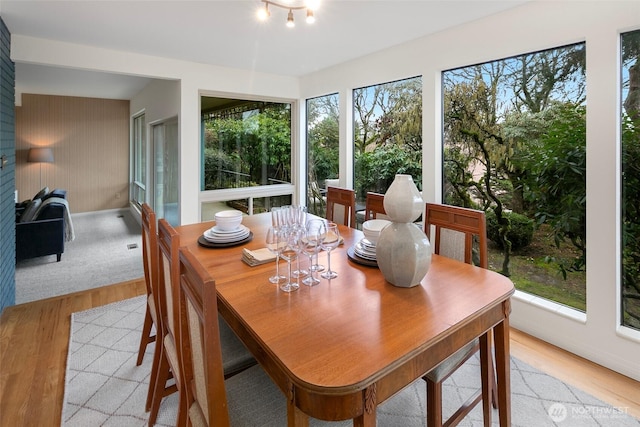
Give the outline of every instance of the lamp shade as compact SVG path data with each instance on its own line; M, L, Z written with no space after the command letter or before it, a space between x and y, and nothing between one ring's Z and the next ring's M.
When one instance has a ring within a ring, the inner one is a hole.
M27 162L49 163L53 163L54 160L52 148L42 147L37 147L35 148L30 148L28 155Z

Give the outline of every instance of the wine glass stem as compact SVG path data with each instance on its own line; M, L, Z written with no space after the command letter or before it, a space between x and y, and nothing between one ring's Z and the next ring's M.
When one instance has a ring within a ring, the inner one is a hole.
M276 254L276 277L279 281L280 274L279 276L279 261L280 257L279 254Z
M327 250L327 264L328 270L327 268L327 273L330 273L331 271L331 259L330 255L331 253L331 249Z
M288 267L288 280L287 285L291 285L291 278L292 276L291 261L289 257L287 261Z

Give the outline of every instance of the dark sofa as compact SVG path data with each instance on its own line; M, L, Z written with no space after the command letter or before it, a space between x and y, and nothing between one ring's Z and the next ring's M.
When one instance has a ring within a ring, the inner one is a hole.
M66 190L55 190L49 193L47 190L44 195L22 203L16 206L16 261L55 254L59 263L64 252L64 246L66 238L65 229L66 216L68 216L68 208L66 200Z

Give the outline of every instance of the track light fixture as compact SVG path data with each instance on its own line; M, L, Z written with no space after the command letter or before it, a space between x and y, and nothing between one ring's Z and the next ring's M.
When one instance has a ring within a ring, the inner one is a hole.
M319 7L320 0L308 0L304 1L288 0L282 0L282 2L267 0L260 0L265 6L259 8L257 13L258 19L262 21L267 20L270 16L269 6L272 6L288 10L286 25L290 28L295 26L293 10L306 10L306 21L309 25L315 22L315 18L314 11Z

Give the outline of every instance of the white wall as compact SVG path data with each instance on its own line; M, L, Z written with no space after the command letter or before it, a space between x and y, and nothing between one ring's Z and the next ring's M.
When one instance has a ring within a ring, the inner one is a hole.
M97 48L16 35L12 37L11 56L14 61L99 71L103 71L180 81L180 91L177 97L173 91L165 92L166 88L161 89L159 93L149 93L150 89L146 88L132 100L132 111L139 111L144 108L154 117L161 118L165 113L170 117L178 113L181 145L180 151L181 171L180 194L180 217L182 225L199 221L199 189L200 99L200 92L214 93L218 96L282 99L290 101L299 99L298 79L294 78L221 67ZM147 124L151 122L151 117L146 115ZM299 145L297 132L294 144Z
M440 77L442 71L534 51L585 41L587 48L587 221L588 233L587 316L540 299L534 300L525 294L514 297L511 324L519 329L636 379L640 381L640 334L627 328L617 329L619 292L618 269L619 242L617 236L619 213L617 206L618 187L619 47L619 33L640 28L640 2L544 2L527 4L518 8L325 70L301 79L301 98L309 98L339 91L341 98L349 96L353 88L420 75L423 79L423 188L426 201L441 201L441 102ZM349 123L341 123L341 146L352 145ZM341 173L352 175L351 170L341 168Z
M519 297L514 298L511 322L518 328L636 379L640 380L640 334L616 331L619 282L617 275L618 251L618 169L618 38L620 32L640 28L640 2L537 1L503 13L362 58L298 79L223 68L17 36L12 38L12 59L20 61L180 80L179 100L174 92L167 100L158 95L152 100L144 90L133 102L136 108L152 108L151 103L169 104L167 111L177 110L180 118L181 201L181 220L183 224L199 221L199 95L202 90L222 96L260 96L282 99L299 99L339 92L341 108L348 107L353 88L419 75L423 76L423 185L425 198L430 201L440 201L441 151L440 74L444 70L581 41L587 42L587 94L588 98L587 133L587 215L588 233L587 320L552 307L540 307ZM351 112L343 111L340 133L342 157L340 167L341 185L351 185ZM294 144L299 147L302 132L298 130Z

